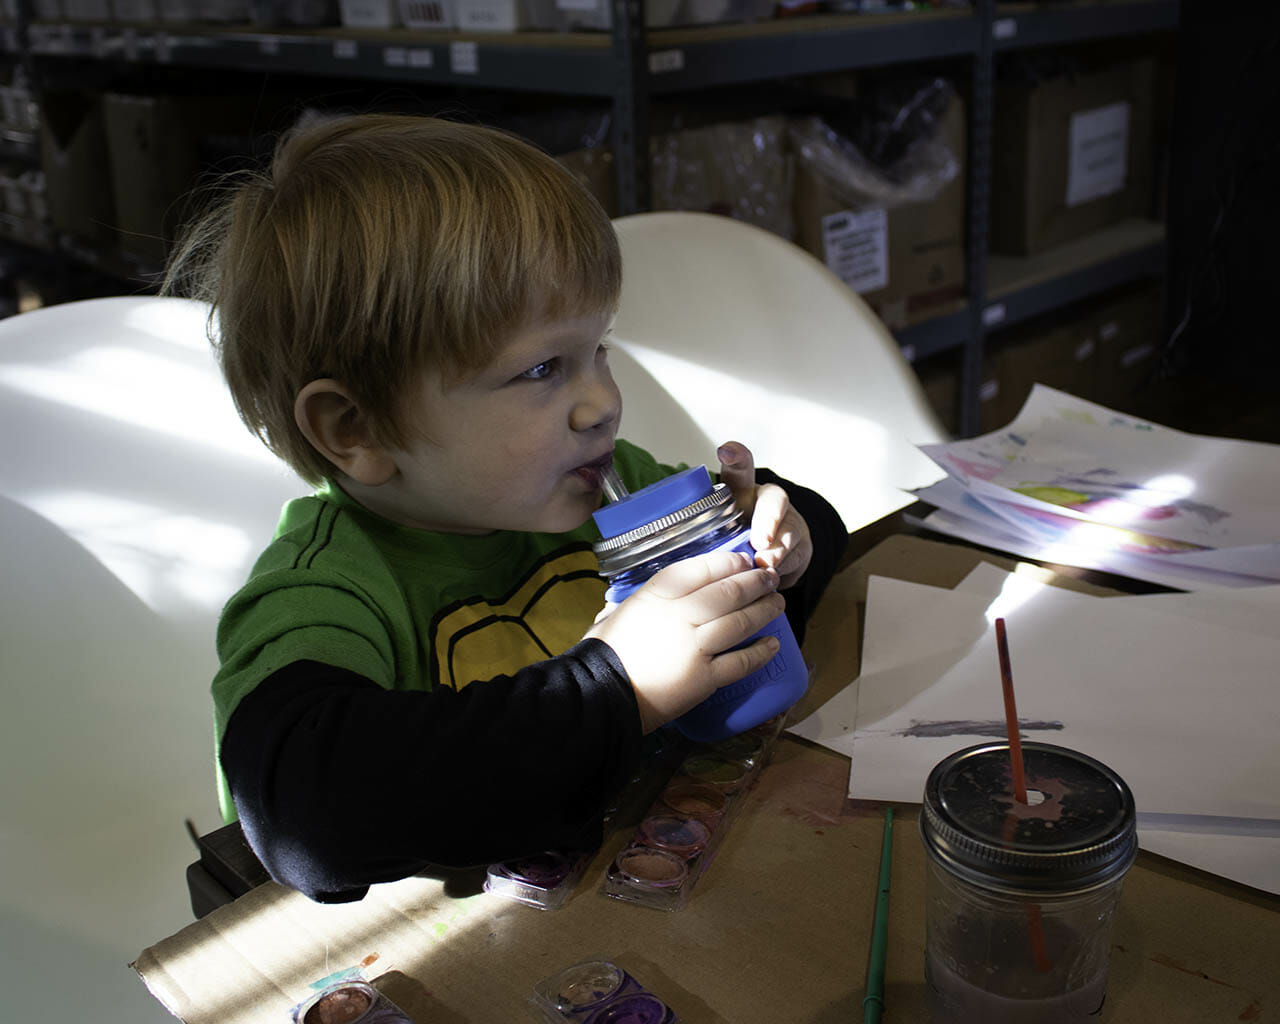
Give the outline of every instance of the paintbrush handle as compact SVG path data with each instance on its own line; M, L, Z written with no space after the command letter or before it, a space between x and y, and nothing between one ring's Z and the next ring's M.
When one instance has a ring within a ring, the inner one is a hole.
M887 945L888 920L891 866L893 808L886 808L875 913L872 932L866 990L863 1002L865 1024L878 1024L884 1009L884 980Z

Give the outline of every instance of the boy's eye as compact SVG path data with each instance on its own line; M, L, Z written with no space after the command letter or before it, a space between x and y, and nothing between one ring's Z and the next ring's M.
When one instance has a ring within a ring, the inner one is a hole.
M537 364L520 374L520 379L538 380L543 379L551 375L555 369L555 360L549 360Z

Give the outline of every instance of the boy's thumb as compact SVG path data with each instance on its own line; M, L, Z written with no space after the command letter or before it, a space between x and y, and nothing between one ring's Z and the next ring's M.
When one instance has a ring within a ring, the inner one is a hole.
M720 478L729 488L740 508L749 514L754 503L755 489L755 472L753 456L746 446L734 441L730 441L721 445L716 452L720 463Z

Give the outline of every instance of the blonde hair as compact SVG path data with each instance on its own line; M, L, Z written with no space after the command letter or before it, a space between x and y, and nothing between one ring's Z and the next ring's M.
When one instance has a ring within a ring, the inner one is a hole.
M380 443L401 446L408 437L403 408L408 391L429 366L451 380L484 366L511 333L534 318L613 312L621 287L621 260L612 223L592 195L549 155L512 135L487 127L402 115L360 115L301 123L280 140L268 173L254 172L222 184L220 200L185 235L168 267L163 291L201 298L212 304L210 335L240 416L268 447L313 484L333 473L333 466L310 445L294 422L294 399L311 380L334 377L359 400Z

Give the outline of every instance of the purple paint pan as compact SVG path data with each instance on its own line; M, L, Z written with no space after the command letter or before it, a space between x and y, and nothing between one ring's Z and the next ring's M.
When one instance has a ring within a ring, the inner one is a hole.
M697 819L675 816L661 815L647 818L639 826L638 835L645 845L668 851L686 860L693 858L705 847L710 837L710 832L706 825Z
M568 876L573 868L567 857L553 851L549 851L531 857L504 862L501 866L505 874L512 879L538 888L551 889L562 883Z
M592 1014L587 1020L586 1024L663 1024L670 1019L670 1010L661 1000L650 994L641 992L620 998Z

